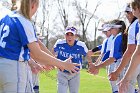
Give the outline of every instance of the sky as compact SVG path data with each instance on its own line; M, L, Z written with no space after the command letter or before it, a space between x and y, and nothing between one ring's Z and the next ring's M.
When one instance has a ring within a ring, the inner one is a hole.
M90 23L89 25L87 33L88 31L88 37L91 41L94 40L94 36L95 30L94 31L95 27L95 21L99 22L97 21L102 20L101 23L100 21L99 27L101 26L103 22L102 21L107 21L118 18L118 17L121 11L122 15L123 14L125 13L123 12L125 8L126 4L127 3L131 1L129 0L88 0L88 10L90 14L91 12L91 15L94 11L97 4L98 3L100 3L98 8L97 9L96 13L95 11L95 16L97 16L95 20L94 18L90 21L91 25ZM98 31L97 32L97 36L96 38L101 35L102 35L102 33ZM70 20L73 21L78 19L74 19L72 16ZM86 0L81 0L79 1L83 2ZM80 3L83 4L84 7L85 3L84 3ZM127 22L126 18L125 21ZM124 15L123 17L125 17ZM73 13L72 14L73 16Z
M108 20L115 18L118 16L120 11L123 11L124 5L125 7L126 2L129 2L131 0L88 0L89 7L88 8L90 13L91 11L91 14L94 10L97 3L98 2L100 2L100 4L95 14L96 15L100 18L103 18L105 21ZM4 1L2 2L8 1L10 3L11 0L0 0L0 2ZM0 8L2 8L2 4L4 3L0 3ZM83 1L84 3L85 0L79 0L82 2Z
M126 3L131 1L129 0L88 0L88 9L89 13L93 13L94 10L96 5L100 2L99 8L98 6L96 13L95 12L95 16L99 16L98 17L98 18L96 17L96 19L92 19L91 22L91 23L95 23L96 20L104 19L102 20L107 21L112 19L116 19L119 15L120 12L124 12L123 11L125 8ZM5 7L6 6L8 5L5 3L1 3L1 2L5 2L8 1L10 3L11 0L0 0L0 7L1 14L6 14L4 13L7 11ZM92 41L94 38L92 38L94 34L94 29L93 31L94 27L95 29L94 24L90 24L88 29L89 31L88 30L89 37ZM74 18L74 17L70 17L70 20L73 21L78 20ZM52 16L51 14L52 19L54 14L55 16L55 11L53 12L52 10ZM71 16L73 16L74 13L71 11ZM84 2L86 0L80 0L80 2ZM97 35L98 36L102 33L98 32ZM3 15L0 15L0 16L1 17ZM83 3L82 3L83 5L85 4ZM102 23L101 21L101 23L100 26Z
M109 21L110 20L115 19L119 16L120 12L123 14L125 13L123 12L126 6L126 3L130 2L130 0L88 0L89 4L89 11L92 12L94 11L92 10L94 10L97 3L98 2L100 1L100 3L99 7L98 7L96 12L95 15L98 16L99 20L102 19L105 21ZM94 31L88 31L89 33L89 39L90 37L92 41L94 38L92 38L94 33ZM101 35L101 32L97 31L97 37ZM92 28L94 29L93 25L89 25L91 26L88 28ZM102 21L99 25L99 28L102 24ZM128 22L125 18L125 20L128 25ZM93 20L91 22L95 20L93 18ZM123 17L125 17L124 15Z
M100 4L97 10L96 15L100 16L98 17L105 19L103 20L107 20L115 18L120 15L118 14L123 11L125 8L126 3L130 1L131 0L89 0L89 4L91 4L88 6L92 6L89 8L92 9L91 7L94 6L96 6L97 2L101 1L100 2Z

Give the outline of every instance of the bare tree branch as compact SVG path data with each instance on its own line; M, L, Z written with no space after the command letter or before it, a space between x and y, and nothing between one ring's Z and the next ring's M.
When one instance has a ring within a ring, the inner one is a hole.
M59 13L61 19L64 29L68 26L68 12L65 6L64 8L64 5L67 3L63 2L67 0L57 0ZM70 6L69 2L70 3L68 0L68 7L67 8L69 8L69 4Z
M88 1L85 2L85 6L83 9L80 4L80 2L79 4L77 0L74 0L74 5L76 8L78 17L80 22L82 26L82 36L81 40L85 42L87 41L86 32L87 34L87 29L92 18L95 18L95 12L96 12L98 8L101 3L98 1L98 2L93 12L94 13L90 13L88 10Z
M101 3L99 2L98 2L95 9L93 13L89 19L88 21L85 29L87 30L88 24L89 26L90 20L94 17L96 10L97 12L97 9Z

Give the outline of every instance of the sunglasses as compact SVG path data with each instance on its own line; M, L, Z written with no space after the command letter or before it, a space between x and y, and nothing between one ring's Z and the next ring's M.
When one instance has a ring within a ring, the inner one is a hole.
M73 27L70 27L65 30L69 31L68 30L74 31L78 30L77 29Z

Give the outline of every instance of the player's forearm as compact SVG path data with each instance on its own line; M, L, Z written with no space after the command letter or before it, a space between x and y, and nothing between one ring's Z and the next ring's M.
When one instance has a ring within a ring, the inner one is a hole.
M109 58L100 64L96 66L98 69L105 67L111 64L115 61L115 59L111 57L112 58Z
M95 64L96 65L100 64L102 56L102 54L101 54L96 61Z
M136 51L132 57L132 60L130 61L130 65L127 72L126 71L125 79L126 77L129 81L130 80L136 70L136 69L140 63L139 59L140 61L140 53L138 53L140 51L137 51L137 52Z
M132 54L131 54L127 52L126 52L123 57L121 62L120 63L120 64L116 71L117 74L120 74L122 71L130 61L131 59Z
M28 44L28 46L30 50L30 52L34 60L38 62L44 64L42 65L46 65L49 64L47 65L59 66L60 62L61 61L52 56L46 53L40 49L40 47L37 42L31 42L33 43Z
M39 51L41 52L37 52L39 53L35 55L34 58L36 61L42 64L47 65L51 65L55 66L56 65L57 67L58 64L57 63L61 61L52 56L48 54L43 51Z

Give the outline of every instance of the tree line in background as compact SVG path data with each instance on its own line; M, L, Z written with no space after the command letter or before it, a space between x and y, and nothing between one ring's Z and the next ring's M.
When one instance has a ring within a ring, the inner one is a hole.
M66 27L72 24L74 26L78 29L77 35L78 39L86 43L87 46L90 50L98 45L102 44L103 38L102 36L98 36L97 38L97 29L99 25L100 22L104 22L104 20L99 18L95 14L98 8L101 4L100 0L97 3L95 7L92 12L89 12L88 8L89 2L86 0L83 2L78 1L80 0L40 0L40 4L39 7L40 7L37 12L33 18L34 21L33 22L37 29L37 34L38 32L40 36L44 37L43 41L47 47L51 50L57 39L61 39L64 38L64 31ZM11 0L12 3L11 8L12 11L17 9L16 3L18 2L15 0ZM6 3L9 8L9 5L7 1L3 0L3 3ZM89 33L88 32L88 31L93 32L95 33L93 35ZM94 41L91 41L90 39L90 35L93 39L94 37ZM71 17L73 17L74 21L71 21ZM93 28L90 27L91 23L93 26ZM121 13L118 18L120 17Z
M97 29L99 25L99 23L104 21L103 19L99 19L95 14L98 8L101 4L100 0L97 2L96 6L93 6L94 8L92 12L89 12L88 8L89 4L88 0L66 0L40 0L40 3L38 11L35 15L33 19L34 20L34 24L36 25L38 33L42 36L45 37L43 41L50 50L58 38L64 38L64 31L66 27L72 24L74 26L78 29L78 36L79 40L80 40L86 43L86 44L89 49L93 48L98 45L102 43L103 39L103 37L101 36L97 37ZM16 0L11 0L12 4L11 6L11 10L13 10L17 9L16 2ZM94 38L94 41L91 41L90 39L91 37ZM71 21L71 17L73 17L74 21ZM94 34L93 35L88 32L94 32ZM9 3L7 1L3 0L3 2ZM92 26L88 26L92 24L93 26L93 28L90 27ZM118 18L120 17L121 13ZM70 15L72 14L73 16Z
M101 20L96 21L92 21L92 24L91 21L92 19L95 20L99 17L95 16L95 13L101 3L99 1L97 4L95 8L92 13L88 11L88 1L85 1L83 6L82 4L84 3L78 2L78 0L45 0L41 0L40 7L41 12L42 14L37 13L35 17L34 18L35 22L34 22L36 26L40 26L39 29L39 33L41 33L45 38L45 40L46 46L51 48L53 43L53 38L55 43L55 39L62 38L64 38L64 31L66 27L72 24L74 26L78 29L78 36L79 40L80 40L86 43L87 47L91 49L92 48L99 44L101 44L101 42L99 43L96 35L97 35L96 33L99 23ZM90 40L89 36L88 29L93 32L94 30L94 35L90 35L93 36L91 37L97 40L92 41ZM71 13L73 13L75 17L76 20L72 22L71 23L70 16L71 18ZM52 14L51 14L54 8L55 6L57 9L55 17L54 14L52 19L51 16L52 18ZM40 25L36 25L38 24L38 16L39 18L41 14L42 15L42 19L39 21L40 23ZM89 28L89 24L91 24L95 25L93 29L91 29ZM74 11L69 11L72 9ZM102 36L98 37L101 38L101 37ZM52 23L54 24L49 24Z

